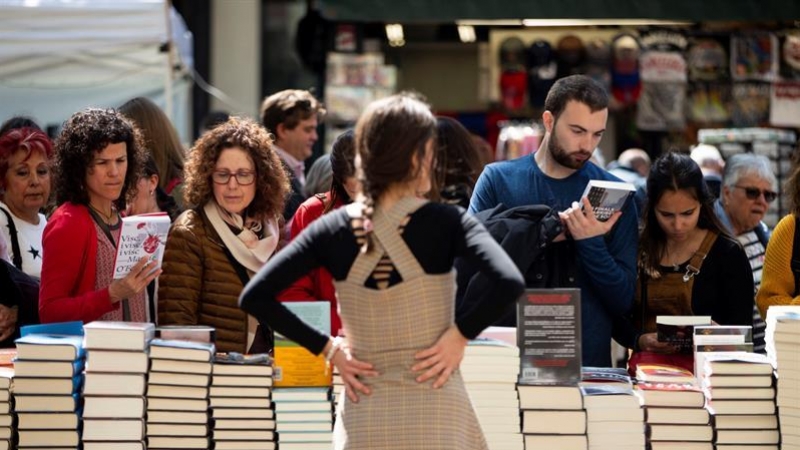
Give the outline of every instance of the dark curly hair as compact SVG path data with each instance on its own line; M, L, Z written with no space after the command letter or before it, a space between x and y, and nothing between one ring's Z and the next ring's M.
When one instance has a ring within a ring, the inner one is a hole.
M121 194L114 202L114 206L120 211L125 208L126 199L134 193L144 164L145 150L143 138L135 125L114 109L87 108L72 115L64 124L62 130L55 143L55 157L53 183L56 204L60 205L66 202L89 205L89 197L85 182L87 172L97 154L111 144L126 143L127 169Z
M213 192L211 176L221 152L229 148L238 147L247 152L254 162L256 175L256 192L253 200L247 208L247 215L259 218L269 218L282 215L286 199L290 189L290 181L273 146L272 137L266 130L252 120L232 116L228 121L221 124L203 134L196 142L191 151L185 167L185 183L184 198L190 205L199 206L204 205L213 198Z

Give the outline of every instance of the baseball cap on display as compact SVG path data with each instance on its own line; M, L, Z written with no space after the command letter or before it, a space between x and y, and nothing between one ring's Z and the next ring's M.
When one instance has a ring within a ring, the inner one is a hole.
M557 66L554 52L550 44L546 41L541 39L533 42L527 49L528 75L528 91L530 104L535 107L543 107L545 99L549 90L555 82L557 71Z
M499 54L501 70L524 70L526 61L526 47L523 41L517 37L510 37L503 40L500 44Z
M586 46L586 75L592 78L599 83L608 91L610 91L611 79L610 75L611 55L611 49L609 43L602 39L597 38L588 42Z
M641 82L639 74L639 65L640 45L637 39L632 34L624 33L617 36L612 40L611 49L612 58L611 69L611 76L612 94L616 100L625 105L633 104L637 101L641 91Z
M572 35L567 35L558 40L556 47L556 56L558 64L558 78L581 73L586 56L586 50L582 41L578 36Z

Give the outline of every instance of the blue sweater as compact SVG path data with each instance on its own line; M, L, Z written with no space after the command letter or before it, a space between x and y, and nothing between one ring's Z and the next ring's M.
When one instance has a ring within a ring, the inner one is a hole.
M609 235L575 241L577 284L581 289L582 343L583 366L611 366L610 346L613 318L627 314L633 304L636 275L636 260L638 236L638 216L634 202L628 200L622 215ZM563 179L554 179L544 174L535 162L533 154L513 160L494 163L487 166L477 181L468 210L473 213L490 208L502 203L509 207L536 204L543 204L559 211L567 209L573 201L578 201L590 179L621 181L589 161L576 172Z

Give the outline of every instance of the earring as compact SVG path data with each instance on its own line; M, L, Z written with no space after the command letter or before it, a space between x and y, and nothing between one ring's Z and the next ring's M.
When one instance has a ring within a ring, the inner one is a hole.
M150 190L149 193L150 196L153 196L154 195L154 191L152 190Z

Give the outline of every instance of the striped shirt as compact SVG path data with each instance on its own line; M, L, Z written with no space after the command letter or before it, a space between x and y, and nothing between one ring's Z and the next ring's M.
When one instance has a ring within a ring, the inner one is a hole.
M758 290L761 284L763 266L765 254L765 247L760 241L755 231L749 231L736 237L743 247L748 257L753 274L753 278L755 290L754 295ZM765 353L765 333L766 325L754 303L753 318L753 337L754 351L757 353Z

